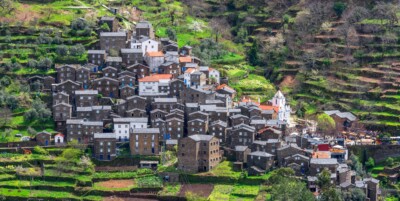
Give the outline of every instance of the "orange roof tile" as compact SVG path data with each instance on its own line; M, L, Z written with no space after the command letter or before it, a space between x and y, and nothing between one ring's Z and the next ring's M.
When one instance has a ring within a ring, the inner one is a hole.
M139 82L157 82L162 79L172 79L172 75L170 74L156 74L148 76L147 76L143 78L139 79Z
M179 62L182 63L188 63L192 62L192 58L189 56L185 57L179 57Z
M273 111L278 112L279 110L279 108L275 106L267 105L259 105L259 108L262 110L275 110Z
M331 156L330 152L324 151L317 151L319 152L315 152L312 154L312 158L316 158L323 159L331 158Z
M160 52L147 52L146 54L151 57L163 57L164 55L164 53L159 51Z
M241 101L241 102L245 103L249 103L249 102L253 103L257 105L260 105L260 103L252 100L250 98L246 99L244 96Z
M189 68L184 72L187 73L191 73L196 70L195 69L195 68Z

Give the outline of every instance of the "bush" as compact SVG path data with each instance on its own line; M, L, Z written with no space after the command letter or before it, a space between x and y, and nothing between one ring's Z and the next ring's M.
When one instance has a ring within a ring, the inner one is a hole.
M34 153L43 155L47 155L50 153L42 147L38 146L35 146L33 150Z

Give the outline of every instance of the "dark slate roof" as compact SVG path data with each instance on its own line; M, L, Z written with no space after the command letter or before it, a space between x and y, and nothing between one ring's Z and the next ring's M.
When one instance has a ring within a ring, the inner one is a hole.
M94 136L95 140L97 138L107 138L116 139L116 134L114 133L95 133Z
M270 153L259 151L255 151L257 152L252 152L248 155L256 156L267 157L272 157L275 155L269 154Z
M88 50L88 54L104 54L107 52L104 50Z
M313 158L310 160L310 164L319 164L323 165L338 164L337 159L335 158Z
M123 48L125 49L121 49L121 53L123 54L132 53L143 53L142 49L137 49Z
M152 26L150 22L146 21L141 21L136 24L136 28L151 28Z
M220 125L221 126L226 128L227 127L227 123L223 121L219 120L212 122L210 126Z
M126 123L130 122L139 123L146 123L148 122L148 118L114 118L113 121L115 123Z
M174 145L178 144L178 140L174 139L168 139L170 140L166 140L166 144L169 145Z
M103 36L108 37L126 37L126 33L124 32L101 32L100 35L101 38Z
M160 133L160 132L159 128L134 128L136 129L132 129L131 132L132 133L136 133L140 134L145 133Z
M122 62L122 57L107 57L106 60L106 62Z
M235 151L244 151L249 148L247 147L249 146L235 146Z
M177 102L177 98L155 98L154 101L156 103L175 103Z
M113 16L103 16L102 18L101 16L101 21L112 21L116 18Z
M98 94L98 90L76 90L75 93L75 95L94 95Z
M189 136L188 137L196 141L209 141L214 137L211 135L198 134Z

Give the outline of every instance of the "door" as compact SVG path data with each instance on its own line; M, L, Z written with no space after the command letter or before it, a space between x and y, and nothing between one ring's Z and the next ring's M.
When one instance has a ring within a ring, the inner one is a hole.
M61 141L59 137L57 140L57 143L61 143Z
M45 141L45 146L48 146L48 140Z
M107 155L107 159L110 160L111 160L111 156L109 155Z
M103 160L103 155L99 155L99 160Z

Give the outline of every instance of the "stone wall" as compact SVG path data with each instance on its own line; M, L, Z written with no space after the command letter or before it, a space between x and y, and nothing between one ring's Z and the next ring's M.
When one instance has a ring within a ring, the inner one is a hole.
M354 146L350 146L348 147L350 154L351 152L359 156L361 160L366 160L370 157L372 157L375 161L376 162L380 162L384 161L389 157L400 157L400 145L358 145Z

